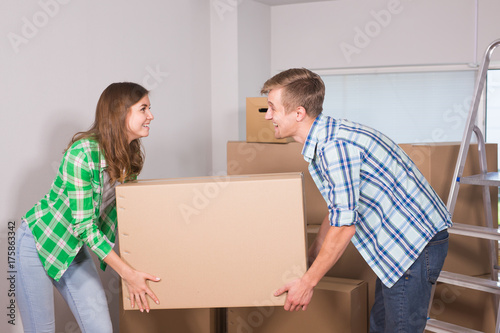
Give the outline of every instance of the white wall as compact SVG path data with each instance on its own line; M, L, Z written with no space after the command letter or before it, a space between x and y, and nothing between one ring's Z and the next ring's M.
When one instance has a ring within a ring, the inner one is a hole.
M253 1L245 1L239 6L238 19L238 74L239 82L238 103L239 125L239 140L246 140L246 97L260 97L260 90L264 82L270 77L271 69L271 24L270 7Z
M479 60L483 55L488 45L495 40L500 39L500 21L498 15L500 12L500 1L490 0L478 0L478 48L477 46ZM492 57L492 60L498 62L500 59L500 50L498 47Z
M270 7L251 0L212 0L211 18L212 22L211 36L212 90L212 174L224 174L226 170L226 143L231 140L244 140L246 131L245 126L245 98L259 96L261 84L270 76Z
M154 178L207 175L212 169L210 65L210 3L205 0L123 2L118 0L98 1L41 0L37 1L3 0L0 5L0 94L3 106L0 115L2 133L0 163L3 176L2 190L0 194L0 259L1 275L0 284L1 332L22 332L20 318L17 313L14 327L7 323L8 303L7 247L8 221L15 221L19 227L20 218L48 189L54 177L63 150L74 133L88 128L93 120L96 102L103 89L112 82L128 80L140 83L151 89L152 108L155 118L152 124L150 137L143 140L147 157L141 178ZM57 300L57 332L74 332L74 323L65 306ZM118 280L109 269L102 277L113 308L118 309ZM117 310L114 319L117 324Z
M221 174L225 172L226 166L226 150L225 146L228 138L233 140L238 138L238 115L237 111L238 99L238 29L237 25L238 11L238 5L235 1L217 0L212 2L211 19L211 86L212 102L211 106L212 150L212 174Z
M456 1L452 0L415 0L340 0L305 4L272 7L271 13L272 31L272 73L292 67L304 67L312 69L367 67L443 64L465 64L474 61L476 30L475 0ZM480 3L493 3L495 0L481 0ZM492 13L488 24L493 22ZM487 29L494 30L490 24ZM498 27L498 22L493 25Z

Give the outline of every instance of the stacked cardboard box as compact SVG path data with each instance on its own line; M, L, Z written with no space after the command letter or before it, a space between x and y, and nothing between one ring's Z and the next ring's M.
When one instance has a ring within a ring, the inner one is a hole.
M265 115L268 109L267 97L250 97L246 99L246 141L249 142L276 143L282 143L293 142L292 138L275 139L274 128L273 123L265 119Z
M202 309L181 309L159 310L151 310L150 313L135 311L129 311L122 308L120 311L120 333L135 333L139 332L158 333L164 332L201 333L220 333L220 324L219 320L220 316L218 309L200 308Z
M365 282L360 280L343 279L328 277L324 277L316 287L313 297L306 311L288 312L281 307L256 307L234 308L228 309L227 326L227 333L301 333L305 332L324 333L355 333L366 332L368 327L367 318L367 286Z

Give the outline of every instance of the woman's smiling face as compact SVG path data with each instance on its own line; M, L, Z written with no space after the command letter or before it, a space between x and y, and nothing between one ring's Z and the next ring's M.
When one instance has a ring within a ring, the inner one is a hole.
M155 118L152 114L150 109L151 107L149 97L150 96L146 95L140 100L135 104L131 106L129 111L126 117L126 129L129 143L136 139L143 137L148 137L150 128L150 122Z

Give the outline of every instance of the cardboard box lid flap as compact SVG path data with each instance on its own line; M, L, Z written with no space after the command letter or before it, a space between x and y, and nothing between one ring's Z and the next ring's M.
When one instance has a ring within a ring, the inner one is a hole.
M366 282L361 280L349 279L332 277L324 276L317 285L316 288L326 290L339 291L343 292L350 291L357 288L361 285Z

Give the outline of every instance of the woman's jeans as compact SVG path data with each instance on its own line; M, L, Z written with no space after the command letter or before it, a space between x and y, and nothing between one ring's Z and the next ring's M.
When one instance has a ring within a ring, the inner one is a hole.
M16 288L16 296L24 329L24 332L55 332L54 300L53 285L57 288L69 306L82 332L99 333L112 332L112 326L107 301L98 273L88 250L84 245L63 275L58 282L48 276L42 264L37 252L34 238L26 222L23 221L16 233L16 261L17 265Z
M419 333L423 332L426 324L432 286L436 281L441 271L448 249L448 234L447 230L443 230L435 235L427 245L419 257L398 281L391 288L385 287L378 278L376 282L375 301L370 314L370 333L376 333L380 332L393 333L397 332L406 333Z

